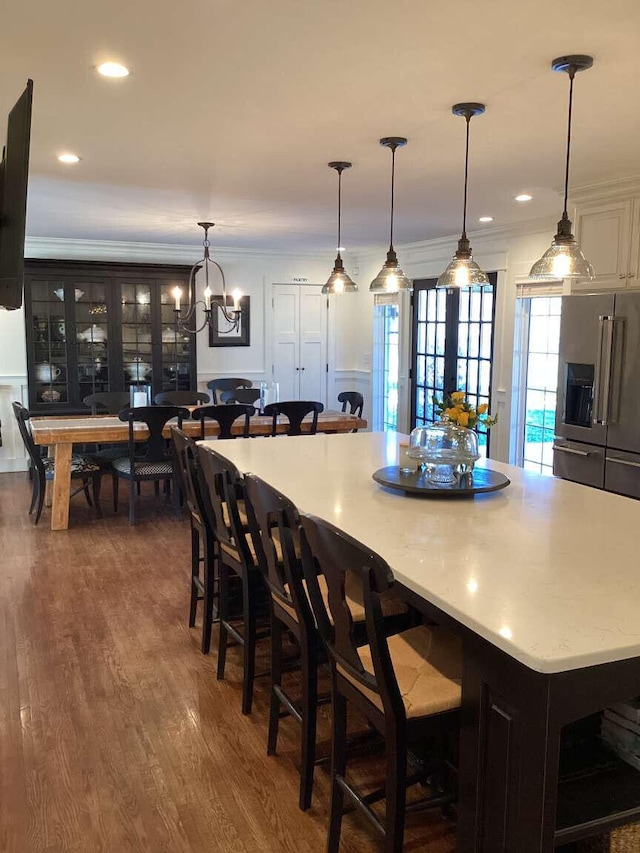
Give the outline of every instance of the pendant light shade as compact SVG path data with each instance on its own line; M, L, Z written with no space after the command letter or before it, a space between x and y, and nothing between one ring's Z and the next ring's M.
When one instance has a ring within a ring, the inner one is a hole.
M338 172L338 231L337 254L332 272L328 280L322 288L322 294L333 295L353 292L357 292L358 287L347 274L344 270L344 267L340 252L341 242L341 185L342 173L344 170L352 167L351 162L339 161L329 162L328 166Z
M379 140L381 145L390 149L392 153L391 200L390 235L390 245L386 260L382 268L370 285L370 292L377 293L394 293L402 290L409 291L413 289L413 281L407 277L399 266L398 260L393 245L394 201L395 175L395 155L396 149L407 144L407 139L402 137L386 137Z
M530 278L539 280L578 279L594 279L594 270L582 252L572 232L572 224L567 213L572 113L573 87L575 74L592 66L593 58L583 55L572 55L555 59L551 66L554 71L566 72L570 79L567 139L564 196L564 207L561 219L558 223L558 229L550 247L532 267L530 273Z
M490 284L488 277L473 259L471 246L466 234L466 222L469 148L469 137L470 121L473 116L481 115L485 110L485 105L478 103L457 103L452 108L452 114L466 118L465 172L464 183L463 224L461 237L458 243L458 247L451 262L437 280L437 287L451 289Z

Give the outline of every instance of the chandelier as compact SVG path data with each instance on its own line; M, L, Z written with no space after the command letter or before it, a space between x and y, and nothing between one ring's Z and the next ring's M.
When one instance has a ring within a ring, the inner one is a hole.
M209 283L209 274L211 267L215 267L220 275L222 283L222 295L215 294L217 298L215 303L230 327L225 329L217 329L217 334L229 334L238 331L242 313L240 302L243 293L237 288L231 292L232 309L229 303L224 272L221 266L210 255L210 242L208 236L209 229L214 227L215 223L209 222L198 222L197 224L204 229L203 245L204 249L203 257L193 265L190 271L188 285L188 304L185 313L181 312L182 289L177 286L173 288L172 294L175 304L174 311L176 323L182 332L196 334L208 326L214 330L215 325L212 308L212 299L214 295ZM203 299L195 299L196 274L202 269L204 273L204 284ZM202 307L204 312L204 320L199 327L193 328L191 324L196 314L198 305Z

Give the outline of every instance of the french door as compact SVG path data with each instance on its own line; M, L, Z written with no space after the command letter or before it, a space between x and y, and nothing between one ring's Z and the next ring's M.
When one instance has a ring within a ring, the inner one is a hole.
M411 394L411 426L420 426L436 421L437 417L433 402L434 396L439 400L456 390L466 391L469 402L475 406L490 402L495 304L497 273L489 273L490 284L480 287L446 290L436 288L436 279L415 280L413 295ZM479 444L486 445L487 435L479 428Z

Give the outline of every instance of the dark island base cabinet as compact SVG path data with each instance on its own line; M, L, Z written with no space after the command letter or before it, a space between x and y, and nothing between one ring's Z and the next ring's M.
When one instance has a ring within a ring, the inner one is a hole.
M190 268L182 266L27 260L25 266L25 312L30 410L39 413L70 413L87 411L82 401L87 396L97 392L126 390L133 384L150 384L153 396L167 390L197 390L196 337L176 328L172 290L177 284L186 295Z
M601 711L610 705L640 695L640 657L553 674L540 673L526 667L403 586L403 596L428 618L447 626L463 638L464 660L460 748L457 853L547 853L619 826L640 821L640 772L616 757L598 738Z

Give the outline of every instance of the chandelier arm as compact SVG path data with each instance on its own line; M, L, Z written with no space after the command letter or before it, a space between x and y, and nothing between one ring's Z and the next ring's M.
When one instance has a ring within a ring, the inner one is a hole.
M211 309L207 309L203 300L196 300L185 315L181 315L179 310L174 309L175 319L176 325L180 330L189 334L196 334L203 330L210 322ZM192 329L187 325L191 319L195 316L198 305L202 305L204 309L204 321L199 327Z
M238 325L240 317L240 309L229 312L227 309L226 303L227 297L225 276L222 267L213 258L208 258L209 262L216 266L220 273L222 281L222 304L220 307L225 318L228 322L233 324L236 329Z

